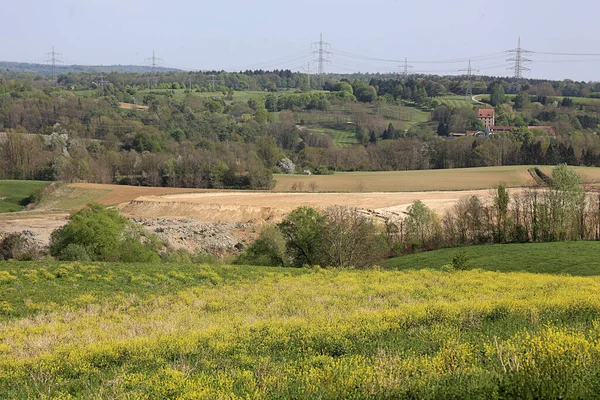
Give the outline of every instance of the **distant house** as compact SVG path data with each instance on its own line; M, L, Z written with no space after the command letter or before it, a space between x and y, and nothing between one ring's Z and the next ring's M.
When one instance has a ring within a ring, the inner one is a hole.
M478 109L478 119L482 121L483 122L486 129L487 130L491 130L491 129L495 124L495 110L492 108L480 108L482 109Z

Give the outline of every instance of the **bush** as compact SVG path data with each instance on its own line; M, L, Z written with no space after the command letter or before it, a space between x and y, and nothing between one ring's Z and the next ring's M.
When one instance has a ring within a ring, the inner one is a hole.
M471 264L470 266L469 261L473 258L467 254L465 250L459 252L454 255L452 260L451 265L455 270L467 270L471 269Z
M40 258L40 253L38 248L35 244L30 242L22 233L11 233L0 241L0 260L6 260L15 259L21 261L32 261Z
M385 238L380 233L372 219L354 208L339 206L332 206L327 209L324 215L323 227L319 240L319 260L322 265L341 267L363 267L371 265L375 262L384 258L385 254Z
M276 226L270 225L266 225L262 230L258 239L253 243L239 256L235 262L237 264L276 266L285 266L287 262L285 254L286 248L286 241L281 231Z
M80 245L81 244L70 243L62 250L58 256L58 259L62 261L82 261L80 262L92 261L84 246Z
M160 260L157 251L161 245L156 237L146 233L120 215L117 210L105 208L97 204L91 204L72 215L70 220L66 225L52 233L50 247L52 256L60 257L85 257L82 248L91 261L154 262ZM72 247L68 250L69 245L75 245L79 247Z

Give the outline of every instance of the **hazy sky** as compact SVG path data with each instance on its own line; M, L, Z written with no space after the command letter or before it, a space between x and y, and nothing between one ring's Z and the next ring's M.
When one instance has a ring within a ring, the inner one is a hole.
M504 76L512 74L502 52L516 47L519 34L523 48L539 52L599 54L595 56L566 56L530 54L526 57L536 61L530 64L526 77L600 81L600 36L596 25L600 9L600 2L592 0L534 0L480 1L329 0L278 1L270 0L231 0L227 1L179 0L162 1L142 0L1 0L0 61L41 62L54 45L67 64L144 64L154 49L165 66L196 70L219 69L231 70L288 68L297 70L312 59L310 44L318 40L320 32L331 45L332 57L325 71L347 72L356 71L382 72L399 71L399 63L375 60L402 60L407 57L415 72L430 72L442 74L458 74L457 70L467 67L467 59L472 56L473 68L481 68L481 73ZM418 61L440 61L458 60L454 63L424 63ZM314 61L311 68L317 70Z

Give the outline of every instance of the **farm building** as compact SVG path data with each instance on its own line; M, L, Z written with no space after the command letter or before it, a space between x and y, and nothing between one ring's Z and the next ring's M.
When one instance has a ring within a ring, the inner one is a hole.
M486 130L488 130L495 125L495 110L492 108L482 108L478 110L478 119L482 121L483 121Z

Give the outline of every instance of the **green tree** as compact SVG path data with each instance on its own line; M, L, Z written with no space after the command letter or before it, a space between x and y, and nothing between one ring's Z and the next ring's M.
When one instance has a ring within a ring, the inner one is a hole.
M323 217L319 212L312 208L308 207L299 207L292 212L286 219L279 224L279 228L283 234L286 241L286 248L295 266L301 266L306 264L310 265L314 265L318 258L318 248L319 238L323 229Z
M581 179L577 172L565 164L560 164L552 169L552 181L550 193L550 203L552 219L555 232L555 240L575 240L583 238L584 234L583 218L585 210L585 193L581 184Z
M529 106L531 102L530 99L529 95L527 91L520 91L517 95L513 100L515 109L522 110L526 110Z
M506 97L503 85L499 82L495 82L491 87L490 94L490 104L495 107L502 104L506 102Z
M325 211L323 222L323 229L320 236L318 256L319 262L323 265L338 267L362 267L370 265L384 257L385 242L372 219L360 213L357 209L340 206L332 206Z
M407 210L407 216L405 220L406 238L407 243L413 248L419 248L426 247L430 242L434 240L438 233L439 229L439 222L437 217L433 211L427 207L424 203L417 199Z

